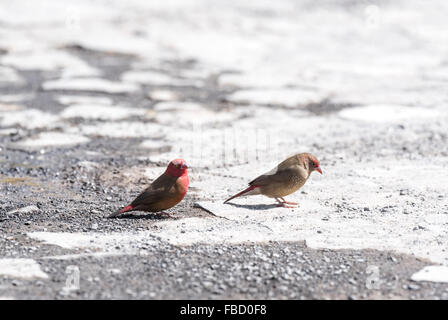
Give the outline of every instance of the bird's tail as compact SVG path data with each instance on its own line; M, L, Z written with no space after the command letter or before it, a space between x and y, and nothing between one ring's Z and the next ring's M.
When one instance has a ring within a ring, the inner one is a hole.
M246 189L234 195L228 199L223 202L226 203L231 200L237 197L244 195L258 194L259 193L257 188L260 186L253 185L251 186L250 186Z
M129 205L125 207L119 210L118 210L110 215L109 214L108 218L112 218L117 216L123 213L131 211L136 207Z

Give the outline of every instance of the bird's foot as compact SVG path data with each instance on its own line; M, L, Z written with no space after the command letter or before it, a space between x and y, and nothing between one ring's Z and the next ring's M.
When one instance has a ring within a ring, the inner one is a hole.
M173 219L177 220L181 218L179 216L175 216L175 213L165 212L166 211L163 211L155 213L155 217L158 219Z
M298 206L296 205L291 205L287 203L279 203L278 205L279 207L288 208L295 208Z
M298 203L285 201L283 198L279 198L281 199L280 201L277 197L276 200L278 202L278 206L286 208L294 208L298 206Z
M282 200L281 202L289 205L298 206L298 203L296 202L291 202L287 201L283 198L279 198Z

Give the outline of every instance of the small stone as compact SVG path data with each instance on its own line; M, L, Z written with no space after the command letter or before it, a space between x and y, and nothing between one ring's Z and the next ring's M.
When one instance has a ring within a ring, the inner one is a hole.
M408 290L413 290L411 291L419 290L420 288L420 286L415 284L409 284L407 287Z
M395 262L397 262L397 259L395 257L391 256L388 257L390 261Z
M31 205L29 206L28 206L17 209L7 212L7 214L22 213L28 214L29 213L36 212L40 210L36 205Z

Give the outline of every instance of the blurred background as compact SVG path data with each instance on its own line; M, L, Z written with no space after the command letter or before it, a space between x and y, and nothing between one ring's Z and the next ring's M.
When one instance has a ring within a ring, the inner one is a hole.
M278 152L266 152L266 147L285 149L298 143L306 149L311 143L325 144L326 135L339 134L330 121L323 130L305 121L311 127L304 130L284 130L287 119L338 114L338 118L379 123L438 117L446 102L447 60L448 45L445 15L448 11L443 1L433 1L430 5L417 1L320 1L250 1L243 3L236 1L129 1L40 1L35 3L4 0L0 6L0 99L1 143L24 149L54 146L101 144L101 138L135 138L141 148L151 151L166 147L173 152L161 157L164 161L181 152L197 159L198 165L210 162L232 162L232 153L247 153L243 162L264 152L265 157ZM213 131L203 134L204 124L210 128L231 128L231 132ZM115 146L127 152L133 143ZM210 144L200 139L222 142ZM249 139L259 136L257 144Z

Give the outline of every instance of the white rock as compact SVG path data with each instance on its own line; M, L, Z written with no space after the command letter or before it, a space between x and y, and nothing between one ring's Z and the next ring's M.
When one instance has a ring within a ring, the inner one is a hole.
M88 171L93 171L98 169L99 165L98 163L90 161L80 161L76 164L81 167L87 170Z
M14 69L2 66L0 66L0 87L4 86L19 85L23 85L24 81L18 74Z
M44 279L49 279L48 275L42 271L39 265L36 261L32 259L16 258L2 258L0 261L0 275L14 278L29 279L39 278Z
M15 134L19 133L18 132L18 130L14 128L10 128L8 129L0 129L0 135L5 136Z
M184 126L200 125L208 123L214 123L234 120L238 116L229 111L227 112L216 112L209 109L198 103L184 102L160 102L155 105L153 109L157 112L155 118L158 123L169 125L173 123L173 111L176 111L176 119L179 119L178 126Z
M448 283L448 266L426 266L421 270L411 276L411 280L416 281L427 281L431 282Z
M78 117L86 119L113 120L124 119L133 116L144 116L148 112L144 109L140 109L123 107L119 106L110 106L99 104L75 104L68 107L62 111L60 115L64 118L73 118Z
M134 122L124 121L118 122L107 122L94 125L82 125L76 128L71 128L67 129L68 132L85 135L96 135L116 138L135 137L144 137L157 138L163 136L169 128L160 125L155 123Z
M31 95L29 94L8 94L4 95L1 95L0 97L0 101L3 102L10 103L14 103L25 100L29 100L31 97Z
M180 85L190 85L194 83L193 81L174 78L168 74L154 71L128 71L122 75L122 80L126 82L143 84L148 85L169 85L173 86Z
M148 95L151 100L160 101L174 101L178 99L178 95L175 92L167 90L157 89L155 90L151 90L151 91Z
M28 129L43 128L52 128L56 126L59 119L58 117L52 114L35 109L27 109L5 113L0 113L0 124L3 126L20 126Z
M35 205L31 205L22 208L13 210L7 213L7 214L22 213L26 213L24 214L35 212L37 212L41 210Z
M140 148L153 149L160 148L164 146L169 146L169 143L165 141L161 140L145 140L140 144Z
M23 106L16 104L4 103L0 103L0 112L18 111L23 109Z
M90 66L75 56L60 50L51 50L48 49L40 51L40 50L20 52L9 54L2 58L2 63L6 65L10 65L22 70L62 70L62 75L65 77L72 76L95 76L99 74L98 70Z
M74 233L52 232L32 232L27 234L30 238L41 241L45 243L59 246L68 249L99 249L103 252L110 253L118 253L123 254L135 252L139 252L136 246L137 242L144 242L150 244L156 241L148 232L132 233L111 233L107 234L99 233Z
M116 268L112 268L107 270L112 274L120 274L122 273L120 269Z
M155 104L153 109L157 112L167 111L171 111L175 110L180 111L203 112L202 111L206 110L204 106L202 104L193 102L180 102L171 101L167 102L160 102Z
M87 137L80 135L66 133L54 132L42 132L36 136L28 139L26 139L16 143L17 146L31 148L36 148L56 146L69 146L86 143L90 141Z
M110 97L89 96L61 95L63 96L59 96L55 99L60 103L65 105L80 104L94 104L111 105L113 101Z
M63 90L86 91L98 92L113 93L131 93L136 91L140 88L136 85L131 83L115 82L103 79L97 78L66 78L68 79L63 79L48 81L43 84L43 90Z
M219 86L228 86L242 88L258 87L269 88L278 88L283 87L289 85L293 85L298 81L289 74L282 74L274 71L274 73L262 73L258 72L239 74L224 74L219 76L218 80Z
M417 120L421 119L434 118L441 114L438 111L426 108L414 107L409 107L397 105L369 105L359 107L347 108L340 111L339 115L344 118L352 120L357 120L369 122L385 123L396 122L401 122L405 120Z
M299 89L300 88L284 88L282 89L256 89L240 90L230 95L227 99L230 101L237 103L242 103L266 105L284 105L290 107L294 107L298 105L306 105L312 103L318 103L325 99L326 95L316 91Z
M117 257L125 255L132 255L136 253L134 252L83 252L85 253L59 255L42 257L42 259L49 260L67 260L82 259L88 257L96 258L101 259L107 257ZM89 250L88 248L86 251Z

